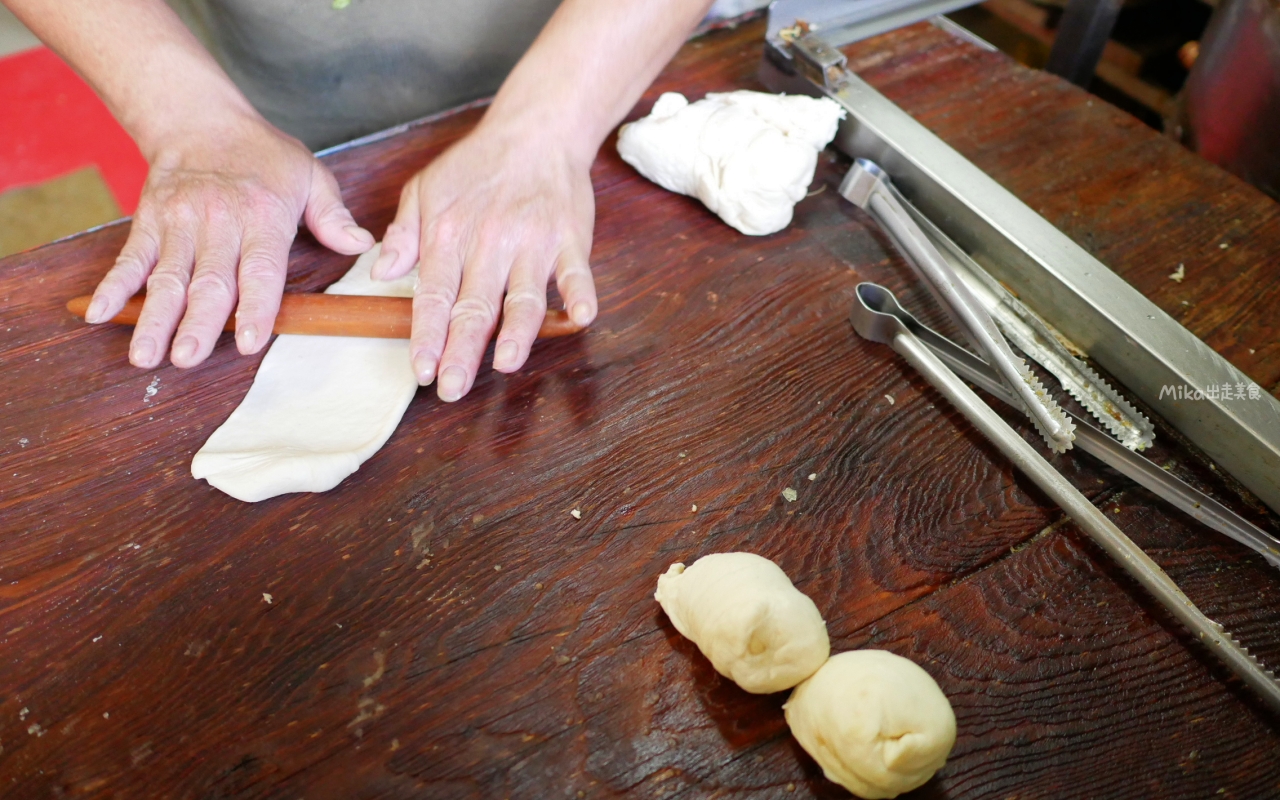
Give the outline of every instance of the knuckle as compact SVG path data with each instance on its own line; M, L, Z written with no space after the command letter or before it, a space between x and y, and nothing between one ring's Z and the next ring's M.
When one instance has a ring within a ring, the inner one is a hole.
M478 297L463 297L455 303L451 312L451 321L456 323L477 322L485 324L493 324L497 318L497 310L492 302L486 298Z
M280 273L279 267L271 257L264 253L248 253L241 260L239 270L241 282L260 282L275 281Z
M202 204L203 208L201 216L203 222L210 225L219 226L228 224L235 216L234 204L229 197L219 192L215 192L204 198Z
M162 215L164 210L176 195L176 189L171 183L165 180L153 170L148 176L140 202L135 216L145 215L154 217Z
M514 233L519 234L525 227L522 220L515 220L486 217L477 224L478 238L488 241L495 241L507 238Z
M509 311L514 310L520 310L541 311L545 309L546 303L545 295L534 291L521 290L507 294L504 303L504 308Z
M394 221L387 227L384 239L390 239L409 236L413 233L410 225L401 221Z
M264 189L250 190L246 204L253 218L270 222L274 228L282 228L296 225L298 215L290 206L286 200L274 192Z
M270 313L279 306L273 304L271 295L267 291L251 287L242 287L240 293L235 313L237 319L257 319Z
M423 231L423 237L424 249L444 249L452 246L461 240L464 226L454 215L445 213L434 217L426 225Z
M422 172L420 171L410 178L403 186L400 195L400 204L402 205L411 200L417 200L422 188Z
M566 274L590 274L590 268L588 260L582 256L577 249L567 249L561 248L556 258L556 265L559 272Z
M427 307L436 306L450 308L454 306L457 295L455 291L451 291L437 285L425 285L419 282L414 291L414 305Z
M153 249L158 248L160 241L156 228L155 214L139 211L130 223L130 230L121 254L135 252L142 249Z
M221 270L210 269L197 272L191 281L188 288L188 299L194 299L198 297L212 298L231 297L235 296L236 286L234 278Z
M122 298L126 298L140 288L137 282L129 279L114 269L107 273L100 282L96 291L111 295L118 295Z
M584 285L593 283L592 273L587 265L579 263L564 265L557 269L556 275L558 283L565 284Z
M130 277L140 275L146 268L138 254L128 251L122 251L117 257L107 275L107 279L126 279Z
M171 269L158 269L149 276L146 283L148 295L173 298L185 296L187 283L186 276Z
M540 231L533 227L519 222L513 225L494 219L486 219L477 226L475 240L492 252L513 255L522 252L530 254L535 258L549 260L545 256L554 251L549 248Z
M175 229L182 230L193 228L198 223L200 216L193 205L184 199L173 202L167 203L161 213L161 218L165 227L171 231Z

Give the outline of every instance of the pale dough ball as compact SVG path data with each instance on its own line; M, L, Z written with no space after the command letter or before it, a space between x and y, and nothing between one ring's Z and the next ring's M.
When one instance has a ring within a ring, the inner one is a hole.
M783 710L795 738L823 769L826 777L865 799L892 798L925 784L944 764L956 738L956 721L951 705L932 677L914 662L886 651L860 650L833 655L815 674L795 688Z
M717 670L748 692L764 694L789 689L815 672L829 656L829 641L824 621L811 599L795 588L785 573L773 562L756 554L738 552L707 555L687 568L679 562L659 577L655 597L679 632L694 642Z
M691 104L681 93L665 93L656 102L650 115L620 128L617 146L620 156L645 177L671 191L697 197L728 224L748 235L765 235L781 230L790 223L794 204L804 197L815 173L818 152L832 140L845 111L830 99L743 91L712 93Z

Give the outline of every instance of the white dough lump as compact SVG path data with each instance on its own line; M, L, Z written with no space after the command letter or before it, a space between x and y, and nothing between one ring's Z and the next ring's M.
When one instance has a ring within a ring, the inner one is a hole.
M815 172L818 152L832 140L845 111L829 99L744 91L712 93L691 104L682 94L667 92L657 100L650 115L620 128L617 146L620 156L648 179L673 192L697 197L724 221L746 235L764 235L780 231L790 223L794 205L805 196Z
M788 689L813 674L828 658L830 646L825 624L812 600L795 588L785 573L773 562L756 554L737 552L706 555L687 568L679 562L659 577L655 597L678 631L695 643L716 669L748 692L764 694Z
M783 711L796 739L823 769L826 777L868 800L893 797L923 785L944 765L956 738L956 721L951 705L932 677L914 662L883 650L860 650L833 655L814 675L795 688Z

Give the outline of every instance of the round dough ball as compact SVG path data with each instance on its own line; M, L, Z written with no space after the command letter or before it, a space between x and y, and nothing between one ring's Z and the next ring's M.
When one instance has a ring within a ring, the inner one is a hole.
M811 677L796 688L783 709L795 738L823 769L826 777L868 800L894 797L925 784L944 764L956 739L956 721L951 705L932 677L914 662L883 650L862 650L835 654Z
M827 660L830 650L825 623L811 599L796 589L783 571L770 560L749 552L709 554L688 567L678 562L659 578L655 597L679 632L694 642L719 673L731 679L748 692L763 694L789 689L814 673Z

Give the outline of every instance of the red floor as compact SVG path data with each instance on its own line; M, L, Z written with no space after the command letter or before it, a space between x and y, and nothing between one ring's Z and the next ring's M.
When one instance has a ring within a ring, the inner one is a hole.
M0 192L14 187L35 185L90 165L96 165L123 212L130 215L136 206L148 168L136 146L85 82L48 48L40 47L0 58Z

